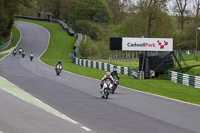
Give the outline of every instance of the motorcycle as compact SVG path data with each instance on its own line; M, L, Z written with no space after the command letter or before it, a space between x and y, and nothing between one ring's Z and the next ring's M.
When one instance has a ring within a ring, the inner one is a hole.
M13 56L15 56L17 52L15 49L13 52Z
M59 76L62 70L62 65L58 64L55 69L56 71L57 76Z
M21 49L23 48L19 48L19 54L21 55L23 50Z
M117 87L117 86L119 83L119 82L116 78L115 76L114 78L114 82L113 86L111 90L111 92L113 95L115 91Z
M34 56L34 54L30 54L30 61L32 61Z
M25 52L22 52L22 58L26 57L25 56Z
M110 91L111 90L113 85L111 83L110 79L106 79L104 82L102 89L103 87L102 91L103 89L102 93L101 91L102 97L103 98L107 99L109 95Z

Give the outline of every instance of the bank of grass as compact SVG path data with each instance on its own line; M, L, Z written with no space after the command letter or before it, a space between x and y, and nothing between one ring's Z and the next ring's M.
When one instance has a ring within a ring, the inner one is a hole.
M0 55L0 61L4 56L5 55Z
M41 58L42 61L54 67L58 60L62 60L64 67L63 69L71 72L93 78L97 79L101 79L102 77L105 73L105 71L100 70L92 68L83 67L73 64L71 59L68 59L68 55L69 53L73 53L73 46L75 42L75 37L71 37L67 35L65 31L57 24L46 22L31 21L29 20L28 22L39 24L43 26L48 29L51 35L51 38L49 46L46 52ZM200 89L198 89L170 82L167 80L160 79L144 80L139 80L131 78L131 77L120 74L120 85L124 86L138 90L151 93L160 95L180 100L192 103L200 104L200 99L199 101L200 93ZM26 21L28 20L24 20L22 21Z

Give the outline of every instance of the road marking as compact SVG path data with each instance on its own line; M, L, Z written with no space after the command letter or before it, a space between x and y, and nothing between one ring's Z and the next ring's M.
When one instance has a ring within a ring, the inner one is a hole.
M81 128L87 131L92 131L92 130L86 127L82 126Z

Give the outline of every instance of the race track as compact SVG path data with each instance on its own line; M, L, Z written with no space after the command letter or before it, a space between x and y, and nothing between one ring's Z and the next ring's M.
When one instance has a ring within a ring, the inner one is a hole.
M42 63L37 59L45 50L48 44L49 35L47 31L40 26L33 24L19 21L15 23L22 33L22 37L18 47L25 49L28 54L32 51L36 54L33 61L29 61L29 57L21 58L20 54L15 57L11 54L0 62L0 75L40 100L87 127L98 133L196 133L200 133L200 106L193 105L143 93L130 89L122 87L118 87L115 94L110 96L107 100L101 98L99 91L99 85L100 81L88 78L63 71L59 77L55 75L55 69Z

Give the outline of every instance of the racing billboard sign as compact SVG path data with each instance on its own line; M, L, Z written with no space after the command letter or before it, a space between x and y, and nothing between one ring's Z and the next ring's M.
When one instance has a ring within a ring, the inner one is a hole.
M133 38L123 37L122 40L122 50L125 51L173 51L173 39L171 38Z

